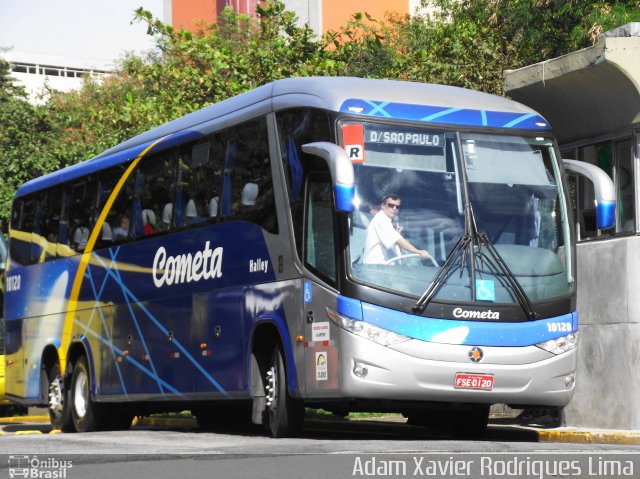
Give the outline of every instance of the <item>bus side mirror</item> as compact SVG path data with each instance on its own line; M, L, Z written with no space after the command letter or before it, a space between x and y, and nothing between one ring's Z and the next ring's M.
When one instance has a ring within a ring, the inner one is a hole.
M582 161L566 159L563 159L565 169L572 172L586 177L593 183L594 187L596 206L596 225L598 229L605 229L613 227L615 223L616 198L614 185L611 179L603 170L596 166Z
M353 164L348 158L343 148L335 144L328 142L314 142L301 146L304 152L324 159L330 170L334 194L336 209L340 212L352 212L354 208L353 204L355 191L354 184L355 178Z

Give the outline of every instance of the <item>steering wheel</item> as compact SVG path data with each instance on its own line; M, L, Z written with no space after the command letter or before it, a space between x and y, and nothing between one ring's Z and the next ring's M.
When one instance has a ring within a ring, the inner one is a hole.
M420 257L420 255L415 253L407 253L409 254L405 254L397 256L388 260L383 264L388 265L390 265L398 261L409 258L416 257ZM434 266L439 267L439 265L432 255L428 255L430 256L427 258Z

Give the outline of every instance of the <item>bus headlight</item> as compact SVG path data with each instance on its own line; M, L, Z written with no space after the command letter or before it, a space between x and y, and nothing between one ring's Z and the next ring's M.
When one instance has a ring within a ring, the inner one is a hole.
M565 353L577 347L578 341L579 336L577 330L575 333L571 333L567 335L544 342L535 345L541 348L556 355Z
M398 343L410 340L411 338L394 332L383 329L361 320L356 320L340 314L327 306L326 310L329 317L336 325L352 333L381 345L388 346Z

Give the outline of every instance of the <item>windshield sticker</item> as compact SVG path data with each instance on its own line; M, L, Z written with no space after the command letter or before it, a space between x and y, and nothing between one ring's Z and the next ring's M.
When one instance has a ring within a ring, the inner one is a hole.
M312 324L312 336L311 340L314 342L323 341L330 341L330 326L329 322L316 322Z
M494 280L476 280L476 300L481 301L495 301L495 295Z
M311 281L306 280L304 283L304 302L307 303L311 303L312 301L312 285Z
M342 126L343 145L349 159L354 163L364 163L365 159L364 136L364 124L351 124Z
M316 360L316 380L321 381L326 381L328 378L328 371L327 352L315 352Z

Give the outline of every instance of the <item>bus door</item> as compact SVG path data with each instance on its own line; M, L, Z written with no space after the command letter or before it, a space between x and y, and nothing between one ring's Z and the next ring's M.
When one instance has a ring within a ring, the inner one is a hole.
M333 194L330 180L327 175L311 175L307 183L306 194L304 245L304 261L306 266L318 279L305 279L304 283L305 353L305 369L307 393L309 397L320 397L334 394L339 388L339 364L337 336L326 312L327 307L336 309L336 293L329 287L336 285L337 278L335 228L335 212L333 206Z

